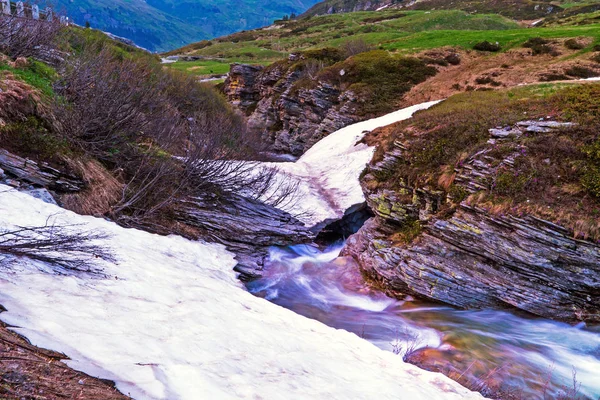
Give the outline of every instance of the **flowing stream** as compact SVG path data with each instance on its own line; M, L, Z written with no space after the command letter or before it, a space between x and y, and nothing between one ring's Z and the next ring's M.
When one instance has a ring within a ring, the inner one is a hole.
M409 360L427 369L442 371L474 389L489 395L501 393L504 398L553 399L566 395L569 399L600 398L600 326L572 325L501 310L459 310L446 306L408 299L400 302L367 287L352 259L338 256L343 244L338 243L323 250L311 245L299 245L272 249L264 277L247 284L248 290L281 306L334 327L352 332L382 348L403 356L409 351ZM486 387L495 387L496 392L486 392ZM572 383L574 370L576 383Z

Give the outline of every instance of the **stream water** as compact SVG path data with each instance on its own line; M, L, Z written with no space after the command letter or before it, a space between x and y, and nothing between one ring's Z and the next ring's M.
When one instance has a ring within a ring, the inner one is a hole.
M390 298L369 288L364 282L356 264L350 258L338 257L343 244L339 243L322 250L314 246L302 245L273 249L263 278L246 284L249 291L272 302L333 327L353 332L380 347L403 356L409 351L409 360L425 368L444 372L455 379L466 381L469 386L486 394L487 387L500 388L504 398L541 399L553 399L565 394L569 398L600 398L600 326L571 325L501 310L459 310L446 306L408 299L401 301Z

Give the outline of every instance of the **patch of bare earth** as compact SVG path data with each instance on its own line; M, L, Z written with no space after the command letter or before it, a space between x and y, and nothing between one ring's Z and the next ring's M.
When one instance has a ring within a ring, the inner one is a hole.
M456 50L461 59L460 64L442 67L438 67L438 73L424 82L415 86L405 95L402 104L408 106L428 101L442 99L461 92L473 90L492 90L498 88L506 88L541 82L568 81L590 76L570 75L575 71L587 71L594 76L600 76L600 64L590 60L589 54L577 54L579 50L572 50L565 47L564 40L553 40L549 45L554 49L554 54L533 55L531 49L525 48L517 48L498 53L492 53ZM585 45L589 44L589 38L580 38L581 43Z
M0 399L7 400L47 400L62 399L111 400L125 400L130 398L117 391L112 382L95 378L72 369L60 361L69 358L63 354L39 348L30 344L25 338L9 330L5 324L0 321Z

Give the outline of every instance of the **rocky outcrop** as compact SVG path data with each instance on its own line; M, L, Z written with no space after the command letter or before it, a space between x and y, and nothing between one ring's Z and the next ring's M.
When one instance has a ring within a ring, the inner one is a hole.
M228 78L225 83L225 89L229 102L247 114L251 113L260 99L260 90L257 81L261 72L265 67L242 64L231 64L230 71Z
M293 67L296 55L292 55L289 62L280 62L266 68L246 65L233 64L228 78L225 82L224 91L229 101L248 115L248 126L250 130L261 135L266 142L271 144L271 151L299 156L323 137L359 120L354 107L356 100L352 92L342 92L326 82L312 81L305 70Z
M228 249L236 254L238 263L235 270L241 274L239 279L248 280L260 277L269 246L284 246L292 244L309 242L313 240L315 235L297 219L285 212L266 204L239 196L232 196L225 202L218 200L216 195L209 198L193 198L181 203L176 212L176 218L188 225L198 228L201 232L204 239L224 244Z
M451 200L450 195L425 188L401 187L395 190L368 190L364 184L367 201L375 216L364 225L359 232L348 239L344 254L353 256L359 263L365 274L382 289L397 297L411 295L438 301L464 308L477 308L497 306L510 306L544 317L566 320L600 321L600 246L592 241L575 239L572 232L560 226L533 216L495 215L482 208ZM473 155L457 168L455 181L465 193L475 193L485 189L490 182L489 178L495 168L508 168L514 161L515 154L509 155L498 165L489 162L488 148ZM526 121L511 127L501 127L490 130L490 145L524 133L559 129L569 125L552 122ZM406 150L399 142L380 162L372 166L362 183L373 177L373 173L382 173L399 159ZM440 211L449 203L460 204L451 210Z
M63 193L76 192L80 190L84 187L84 182L79 178L62 172L52 167L46 163L36 163L35 161L15 155L3 149L0 149L0 179L10 185L17 187L24 183L39 188L44 188Z

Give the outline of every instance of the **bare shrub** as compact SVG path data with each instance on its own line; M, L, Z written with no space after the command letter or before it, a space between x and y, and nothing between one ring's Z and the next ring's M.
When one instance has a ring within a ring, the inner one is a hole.
M107 234L83 230L84 225L78 224L62 224L54 222L49 218L43 226L19 226L9 229L0 227L0 266L6 264L13 257L25 257L58 266L70 271L101 272L95 265L98 259L114 262L115 260L109 249L98 244L98 240L107 238Z
M403 361L407 362L410 358L417 350L421 348L424 342L421 336L418 332L414 332L405 327L401 336L399 332L400 331L396 331L396 337L392 343L391 341L392 349L394 354L402 356Z
M98 52L89 50L69 61L55 89L61 97L54 103L55 130L86 153L100 160L114 162L124 156L121 152L127 149L128 145L137 141L150 128L153 121L150 112L159 107L163 99L159 98L160 89L156 83L152 81L152 70L148 65L129 60L116 60L107 47Z
M343 50L347 58L358 54L368 52L374 50L373 46L367 43L362 39L356 39L347 41L343 45Z
M159 216L180 200L189 196L200 198L207 195L220 201L228 201L228 193L234 193L257 199L271 190L276 181L269 170L263 170L254 160L261 149L260 139L247 131L243 117L232 110L223 98L210 87L198 83L193 77L171 71L165 71L157 64L116 57L110 49L91 46L68 62L60 82L54 86L61 98L54 103L55 130L86 154L99 160L115 174L123 184L117 201L110 207L109 216L125 226L151 226ZM280 190L270 200L277 203L285 191Z
M14 59L18 57L35 57L39 56L52 47L55 39L62 27L57 17L50 21L36 20L18 17L14 15L10 15L0 14L0 51Z

